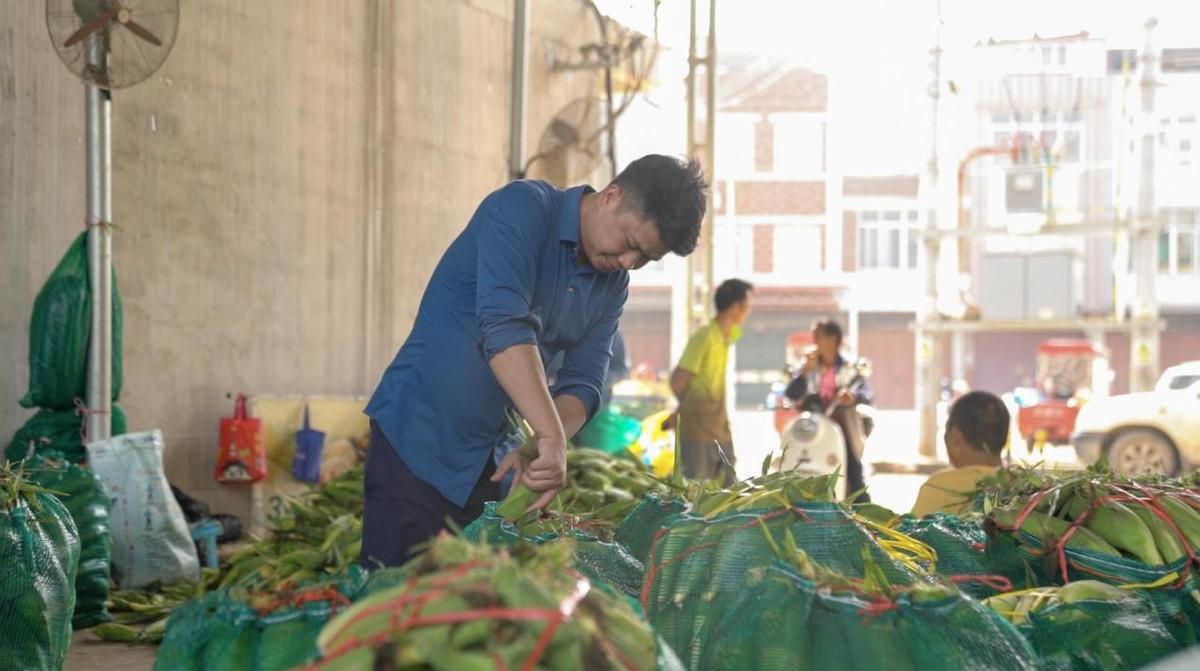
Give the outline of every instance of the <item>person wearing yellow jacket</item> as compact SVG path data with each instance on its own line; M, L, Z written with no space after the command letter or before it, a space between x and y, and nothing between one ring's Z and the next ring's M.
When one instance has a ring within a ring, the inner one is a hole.
M931 475L921 489L912 511L913 515L922 516L937 512L958 514L970 510L973 494L979 480L995 472L1003 463L1002 455L1008 440L1010 415L1002 400L993 394L982 391L972 391L961 397L951 406L943 435L952 467Z

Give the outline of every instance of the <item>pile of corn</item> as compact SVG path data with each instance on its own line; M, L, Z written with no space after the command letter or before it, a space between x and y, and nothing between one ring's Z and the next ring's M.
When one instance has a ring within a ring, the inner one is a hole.
M573 448L567 452L567 477L565 485L550 508L556 511L614 524L624 518L643 496L652 491L662 494L670 492L666 484L658 480L640 463L631 459L623 459L599 450L587 448ZM529 508L541 495L518 480L495 511L506 520L515 521L528 515L537 517ZM510 415L510 420L522 438L519 454L526 465L538 457L535 433L527 422L518 416Z
M183 583L159 589L131 590L121 590L110 593L106 608L113 614L112 622L104 623L96 627L95 632L100 639L113 642L157 644L162 640L170 614L186 602L203 594L210 588L215 587L219 576L218 569L203 568L200 582L195 585Z
M286 502L286 508L275 517L271 534L239 550L229 558L227 570L223 573L220 583L222 587L233 585L253 590L268 591L314 579L324 574L338 574L357 561L361 553L363 496L362 487L363 469L360 465L340 475L335 479Z
M266 538L256 540L235 552L220 569L203 569L201 583L114 592L109 596L108 609L114 614L113 621L95 628L97 634L103 641L156 644L161 641L170 614L181 605L217 587L231 587L239 594L248 598L251 593L273 593L323 576L341 574L360 556L363 499L362 488L363 469L361 465L342 474L328 483L284 502L286 506L274 518L274 527Z
M1093 580L1078 580L1059 587L1040 587L1006 593L985 599L984 603L1012 623L1018 625L1029 622L1029 615L1060 604L1071 604L1087 601L1120 601L1137 597L1117 587Z
M1152 566L1169 565L1183 559L1200 547L1200 495L1195 490L1168 483L1146 484L1090 473L1079 477L1062 479L1032 495L1014 497L1003 506L991 510L991 518L1000 528L1020 530L1039 540L1113 557L1127 557Z
M567 454L567 484L559 494L562 508L567 512L610 521L619 521L647 494L652 492L666 496L671 490L667 485L654 477L640 462L611 455L602 451L586 448L570 449Z
M473 544L445 534L403 569L412 576L406 583L365 597L327 623L317 640L323 659L314 667L328 670L374 668L483 669L655 669L657 654L654 636L626 603L599 590L570 569L570 542L518 546L509 551Z

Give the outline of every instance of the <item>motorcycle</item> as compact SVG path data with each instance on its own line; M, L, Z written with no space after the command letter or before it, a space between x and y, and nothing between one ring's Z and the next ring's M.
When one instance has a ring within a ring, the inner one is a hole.
M790 409L798 414L785 422L780 433L780 448L771 463L771 471L793 470L814 475L823 475L835 472L845 473L847 436L833 416L842 405L837 399L822 411L818 394L808 394L795 406L781 394L774 400L776 412ZM859 435L849 437L849 444L856 447L856 456L861 459L861 447L874 428L874 420L870 406L861 405L845 409L849 415L847 424ZM865 358L859 358L854 365L854 375L841 387L854 394L872 375L871 362ZM835 491L839 500L847 496L845 477L839 479Z

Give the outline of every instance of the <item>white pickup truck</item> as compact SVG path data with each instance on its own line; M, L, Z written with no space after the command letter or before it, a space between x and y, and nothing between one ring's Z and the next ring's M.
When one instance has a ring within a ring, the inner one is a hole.
M1071 441L1081 462L1092 463L1105 456L1115 471L1124 475L1151 473L1174 475L1200 466L1200 360L1168 368L1156 384L1155 391L1120 395L1090 401L1079 411Z

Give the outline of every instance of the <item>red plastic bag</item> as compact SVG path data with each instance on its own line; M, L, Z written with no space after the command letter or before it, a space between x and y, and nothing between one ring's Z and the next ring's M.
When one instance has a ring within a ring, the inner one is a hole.
M220 424L220 450L215 473L215 477L218 482L231 483L243 483L262 481L267 475L267 458L261 418L248 418L246 414L246 397L240 393L236 398L235 411L233 417L222 418Z

